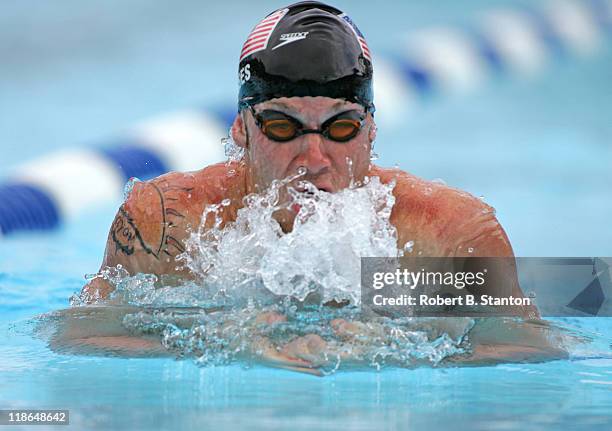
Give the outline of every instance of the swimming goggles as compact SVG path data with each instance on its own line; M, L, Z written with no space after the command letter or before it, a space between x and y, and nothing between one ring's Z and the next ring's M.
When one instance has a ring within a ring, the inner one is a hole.
M288 115L278 111L272 110L265 110L257 114L250 104L249 108L255 120L256 124L265 135L272 140L279 142L286 142L306 134L316 133L321 135L330 140L338 142L345 142L350 140L358 134L363 126L365 118L364 114L359 113L353 110L342 112L328 119L322 124L320 129L306 129L303 124L296 119Z

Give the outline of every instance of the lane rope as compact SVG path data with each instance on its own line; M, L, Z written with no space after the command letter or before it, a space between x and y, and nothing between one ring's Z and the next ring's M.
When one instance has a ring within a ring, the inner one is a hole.
M554 0L541 9L527 7L500 9L487 12L472 26L461 28L444 27L425 29L408 35L404 44L391 53L374 58L374 89L377 107L377 121L386 126L395 124L424 99L433 94L454 94L473 90L495 75L532 75L551 65L554 60L570 55L583 56L596 52L606 36L612 33L612 0ZM145 180L172 170L191 171L225 159L220 139L226 136L235 114L234 103L225 106L179 111L138 124L123 137L96 148L63 151L20 165L0 186L0 238L16 232L53 229L96 205L120 200L125 182L133 177Z

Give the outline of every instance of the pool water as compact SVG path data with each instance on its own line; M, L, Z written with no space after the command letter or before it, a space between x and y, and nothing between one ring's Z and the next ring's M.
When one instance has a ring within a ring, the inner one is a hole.
M354 371L342 370L323 378L241 362L228 365L201 367L191 358L118 358L114 357L63 355L52 352L44 341L31 335L35 326L31 316L67 307L67 298L80 288L84 280L81 275L97 265L98 255L90 251L92 242L103 243L105 232L91 232L89 226L105 225L113 214L105 212L93 213L69 226L61 233L38 238L16 238L2 244L3 271L0 276L3 297L0 354L0 403L5 408L53 408L70 410L72 427L76 429L178 429L223 427L229 429L428 429L452 426L458 429L557 429L572 424L572 429L607 429L612 423L612 354L611 350L612 318L550 319L594 337L595 341L574 350L571 359L537 364L511 364L483 367L422 367L414 369L383 368Z
M52 353L44 341L31 336L31 317L68 306L68 298L84 284L83 275L98 270L108 229L118 202L92 209L57 232L37 236L21 235L0 241L0 408L53 408L70 410L71 429L177 429L222 427L226 429L481 429L612 429L612 317L556 319L585 333L595 334L596 342L574 352L570 360L484 367L395 369L339 372L322 378L260 366L245 367L241 363L215 367L199 367L190 359L75 356ZM595 58L559 61L546 75L526 80L498 79L475 93L461 97L433 98L408 115L401 125L381 130L376 144L382 165L397 165L425 178L438 178L486 199L495 208L518 256L610 256L612 239L609 221L612 214L612 121L611 50L605 46ZM0 144L5 151L13 141L23 143L0 161L2 170L55 148L96 140L142 117L202 101L202 93L214 101L234 96L234 58L237 51L207 44L203 38L223 34L237 48L245 34L243 27L261 15L261 9L246 5L238 11L206 10L197 1L182 10L160 1L155 7L137 1L116 18L101 18L113 4L86 7L75 1L59 9L47 5L30 14L26 2L8 4L2 16L0 47L9 66L1 69ZM389 46L388 28L452 22L492 4L483 2L445 2L434 10L420 2L372 11L366 2L344 3L375 49ZM1 42L19 43L21 28L38 28L63 37L25 40L18 50ZM87 40L78 39L67 30L71 21L99 23ZM192 54L209 49L216 62ZM120 34L130 29L130 43L122 45ZM228 30L213 26L215 21L232 22ZM148 76L136 84L125 76ZM140 20L143 6L150 21ZM97 84L86 77L103 76Z

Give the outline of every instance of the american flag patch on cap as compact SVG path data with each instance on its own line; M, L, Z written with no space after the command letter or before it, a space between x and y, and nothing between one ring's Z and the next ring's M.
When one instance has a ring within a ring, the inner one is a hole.
M369 48L363 35L356 25L354 23L349 16L344 13L338 16L346 21L349 25L355 35L358 42L360 46L362 52L365 58L371 62L371 57Z
M271 14L265 18L258 24L254 27L243 45L239 61L241 61L250 54L266 49L269 39L277 24L288 11L290 9L284 8L286 9L279 10Z

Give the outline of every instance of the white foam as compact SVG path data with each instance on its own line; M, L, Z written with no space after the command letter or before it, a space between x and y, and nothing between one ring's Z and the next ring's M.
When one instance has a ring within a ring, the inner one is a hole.
M205 229L203 223L197 232L193 232L186 244L187 251L182 257L191 271L200 276L207 287L238 298L257 294L262 289L279 296L288 295L301 299L312 293L320 294L322 301L347 299L358 305L360 301L360 256L397 256L397 232L389 221L394 198L391 192L393 185L382 185L378 178L374 178L363 187L345 189L333 194L316 191L312 196L296 192L293 198L301 207L291 232L283 234L279 224L271 215L279 209L291 204L276 204L282 183L277 183L264 195L251 195L246 206L239 211L236 222L221 229L217 226ZM223 209L217 207L209 210L214 213Z

